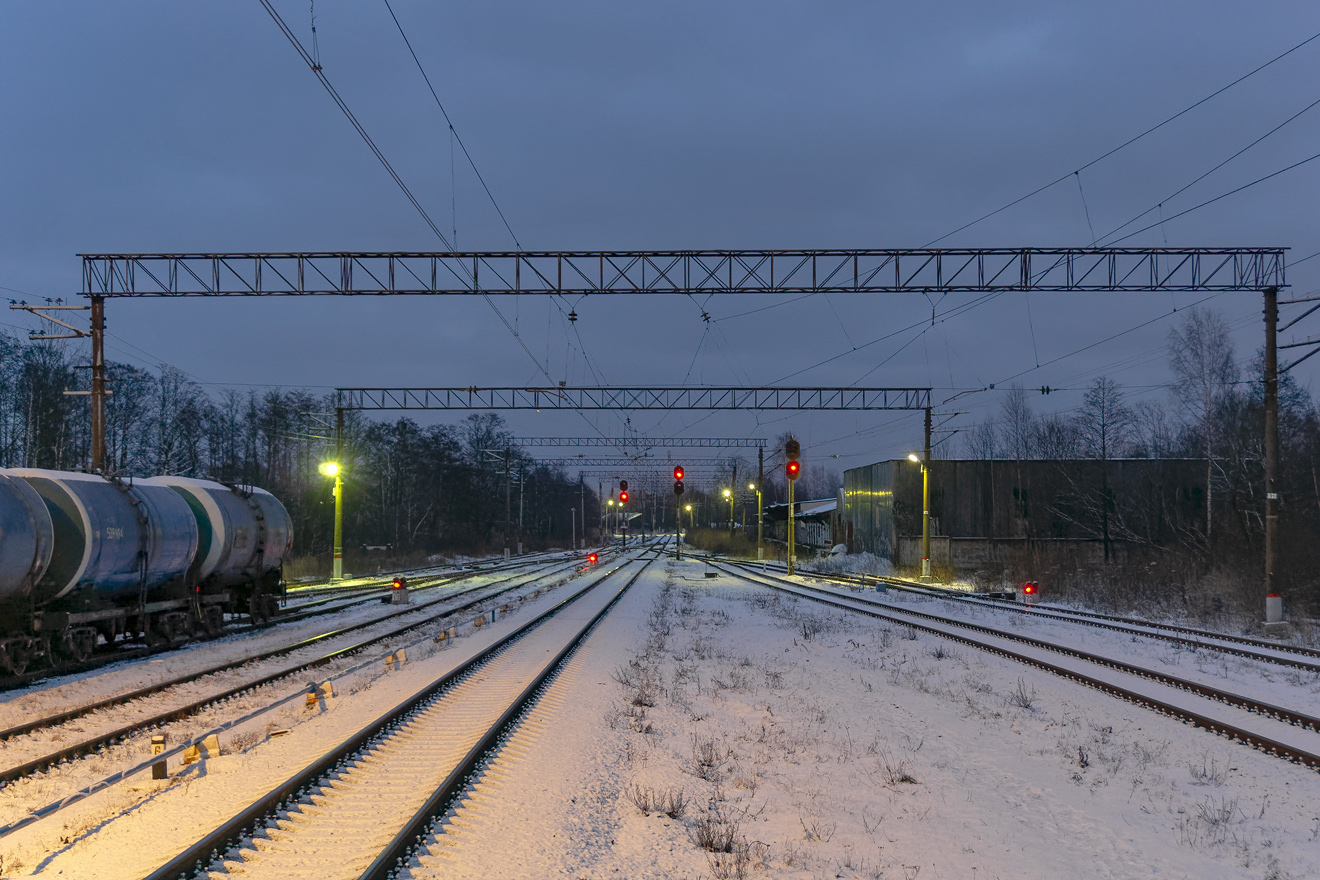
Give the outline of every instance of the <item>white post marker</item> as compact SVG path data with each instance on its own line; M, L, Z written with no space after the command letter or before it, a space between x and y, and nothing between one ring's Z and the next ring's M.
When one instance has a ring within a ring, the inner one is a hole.
M166 749L166 734L158 734L152 736L151 747L151 756L163 754ZM155 780L160 780L169 779L165 760L160 760L152 765L152 778Z

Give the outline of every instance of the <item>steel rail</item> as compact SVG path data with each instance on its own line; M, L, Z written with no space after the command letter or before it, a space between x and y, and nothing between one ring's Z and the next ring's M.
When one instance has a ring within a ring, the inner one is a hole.
M501 584L519 575L515 574L497 581L445 596L438 599L385 614L371 620L331 630L288 645L210 667L151 685L0 730L0 741L38 729L53 726L101 709L135 700L207 676L296 651L322 641L362 629L466 595L470 592ZM465 577L476 576L479 572L465 575Z
M163 645L156 647L143 646L113 653L108 652L109 644L80 662L66 662L60 666L43 668L15 676L0 676L0 691L16 689L55 676L92 671L115 663L128 661L176 650L184 645L211 639L194 639L174 645ZM217 633L212 638L263 631L279 624L299 621L323 614L332 613L370 600L364 599L328 609L310 610L312 606L380 591L388 581L381 581L381 586L351 591L345 590L339 595L317 600L286 614L280 614L268 622L233 627ZM480 574L548 562L554 560L528 560L523 562L489 568L482 571L451 572L428 577L418 589L428 589L447 579L460 580ZM10 735L10 730L0 731L0 741Z
M767 575L759 575L760 581L723 564L715 563L716 567L750 583L766 586L837 608L908 626L1039 668L1178 718L1216 733L1240 740L1264 752L1320 770L1320 755L1299 749L1206 715L1201 714L1043 660L928 625L904 619L894 615L910 615L1055 652L1131 674L1270 718L1312 730L1320 730L1320 719L1163 674L1108 658L1021 636L921 612L888 609L890 614L871 608L860 608L840 600L845 598L821 589L795 584Z
M471 749L460 763L360 876L358 880L387 880L395 869L403 864L424 839L433 821L444 814L465 789L470 778L500 743L511 726L534 705L544 687L598 624L663 551L663 542L660 550L629 579L614 598L591 619L545 667Z
M283 669L188 703L79 742L25 763L0 771L0 786L61 762L93 751L138 732L188 717L207 707L298 673L355 653L369 646L486 603L506 593L529 585L525 583L510 586L490 594L484 595L426 618L322 655L297 665ZM202 675L233 668L303 647L328 637L363 628L406 613L417 611L455 598L451 596L335 632L310 639L293 648L286 648L189 676L190 681ZM176 681L143 689L145 696L181 683ZM559 569L537 575L538 580ZM29 731L34 727L25 724Z
M144 880L173 880L189 874L204 873L208 864L272 813L291 806L299 791L312 784L395 726L430 699L442 693L503 649L516 641L609 579L635 560L626 560L613 569L498 640L369 723L346 741L328 751L315 761L272 789L147 876Z
M871 583L879 583L906 592L959 602L974 606L1002 610L1143 636L1197 648L1203 648L1230 655L1313 671L1320 671L1320 663L1266 654L1234 647L1239 645L1294 654L1320 660L1320 650L1231 634L1224 634L1177 625L1088 611L1080 611L1039 604L1024 605L1008 600L1001 600L918 583L890 576L869 576L799 573L804 576L820 580L836 580L865 586ZM1180 635L1142 630L1137 627L1167 630ZM1201 642L1198 638L1228 643Z

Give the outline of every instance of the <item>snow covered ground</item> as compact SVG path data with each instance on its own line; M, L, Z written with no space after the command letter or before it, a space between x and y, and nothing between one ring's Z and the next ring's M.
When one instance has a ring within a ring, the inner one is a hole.
M701 562L655 563L587 642L424 858L412 866L415 877L837 877L969 880L996 878L1304 878L1320 876L1320 775L1061 678L900 626L860 618L724 576L706 580ZM344 683L330 708L294 706L255 726L231 753L183 771L167 784L138 779L0 840L0 876L138 877L392 703L527 617L522 610L394 673L374 668ZM1205 677L1206 682L1314 713L1320 688L1314 676L1114 633L1019 617L1019 627L1040 637L1069 638L1084 649ZM949 603L889 598L927 609ZM271 725L292 730L287 736L265 738Z

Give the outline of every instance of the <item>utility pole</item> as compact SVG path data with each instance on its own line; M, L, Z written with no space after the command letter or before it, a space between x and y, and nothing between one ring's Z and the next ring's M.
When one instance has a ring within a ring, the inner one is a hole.
M579 478L580 490L580 515L583 526L583 535L582 548L585 548L587 541L586 535L587 533L585 515L585 495L584 476L580 470ZM578 549L576 546L572 549Z
M571 549L575 550L577 549L576 534L576 521L577 511L570 507L571 521L571 541L570 545Z
M104 297L92 295L91 300L90 331L84 331L46 313L50 311L86 311L88 306L64 305L61 299L52 304L34 307L26 304L11 304L11 309L28 311L72 332L52 334L29 333L29 341L91 337L91 388L89 392L66 390L63 394L73 396L90 395L91 447L89 451L89 465L92 470L104 472L106 468L105 417L106 378L104 351Z
M930 550L930 513L929 490L929 473L931 461L931 446L932 412L930 407L926 407L924 413L924 448L922 468L923 486L922 547L923 560L920 580L924 583L929 583L931 579Z
M343 556L342 525L343 503L343 458L342 454L343 442L344 408L336 407L336 450L335 459L336 467L334 493L335 505L332 579L337 582L343 579L342 560Z
M518 555L522 555L523 551L523 534L525 485L525 465L520 463L519 481L520 486L519 516L517 538L517 551Z
M758 447L758 468L757 491L758 506L757 521L757 538L758 560L764 560L763 549L762 493L764 486L764 447Z
M1264 544L1265 566L1266 623L1281 623L1283 619L1281 595L1275 580L1279 497L1277 483L1279 458L1278 417L1278 372L1277 353L1278 287L1269 287L1264 290L1264 314L1266 335L1264 377L1265 516L1265 540Z
M733 536L735 531L734 510L734 503L737 493L737 464L735 460L733 465L732 478L729 497L730 501L730 535Z
M507 560L510 555L510 547L509 540L511 528L511 449L506 447L505 453L506 489L506 515L503 539L504 547L504 556Z
M104 339L105 325L103 296L91 296L91 333L92 347L91 370L91 466L94 471L104 471L106 467L105 420L105 377Z

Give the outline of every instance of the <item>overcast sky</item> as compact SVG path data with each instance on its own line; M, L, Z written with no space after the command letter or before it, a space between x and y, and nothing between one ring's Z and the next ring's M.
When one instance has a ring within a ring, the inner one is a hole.
M919 247L1083 165L1320 31L1320 5L1310 2L693 3L497 2L445 4L390 0L435 87L523 249ZM80 292L80 252L437 250L441 247L256 0L220 2L0 2L0 294L24 300ZM973 310L946 316L971 297L936 300L910 296L592 298L575 304L586 354L604 382L617 385L734 384L934 386L936 398L1013 381L1065 390L1031 400L1041 411L1074 408L1095 376L1110 375L1135 398L1167 399L1164 336L1195 295L1005 294ZM167 362L214 386L483 386L544 382L538 367L480 298L424 298L110 301L110 358L144 365ZM964 246L1082 246L1122 225L1320 98L1320 39L1077 176L940 243ZM317 0L317 37L323 70L439 225L465 250L515 247L460 152L452 161L449 133L382 0ZM1320 159L1125 241L1140 246L1287 246L1292 263L1320 251ZM796 431L809 464L849 467L903 454L920 444L920 417L900 414L631 414L631 428L644 435L767 436ZM1162 207L1167 217L1320 152L1320 107L1309 111ZM544 368L571 384L596 384L557 304L527 296L496 301ZM1263 341L1258 294L1224 294L1206 302L1230 321L1243 363ZM576 414L507 414L514 431L529 437L594 433ZM956 425L969 425L1000 405L1002 389L962 395ZM1320 288L1320 257L1288 269L1291 296ZM309 2L274 3L310 51ZM15 334L37 325L20 313L4 312L0 324ZM616 436L625 416L595 414L591 423ZM1297 338L1320 335L1320 315L1296 327ZM1312 388L1318 357L1297 372Z

